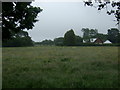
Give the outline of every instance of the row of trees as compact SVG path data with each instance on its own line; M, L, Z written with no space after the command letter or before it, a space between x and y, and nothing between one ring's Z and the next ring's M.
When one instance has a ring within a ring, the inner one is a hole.
M103 42L107 40L108 40L113 43L120 43L120 31L116 28L114 28L108 29L108 33L106 34L98 33L98 30L96 29L83 28L82 30L83 34L83 39L86 43L90 43L91 42L90 39L95 38L100 38Z
M53 40L43 40L42 42L38 42L35 44L46 45L51 45L64 46L62 45L66 46L70 46L79 45L82 43L83 43L83 38L79 36L76 36L72 28L71 30L67 31L64 36L65 37L60 37L56 38L52 41Z
M6 42L3 42L3 46L9 46L13 47L12 46L16 47L21 46L33 46L34 44L37 45L35 44L42 45L50 45L65 46L78 46L82 44L83 44L83 39L85 43L90 44L92 39L95 38L100 38L103 42L107 40L108 40L113 43L120 43L120 33L118 29L114 28L108 29L108 33L106 34L98 33L98 30L96 29L82 28L82 30L81 30L83 33L83 37L82 37L75 35L74 31L72 30L74 29L72 29L68 31L64 34L64 37L60 37L56 38L52 41L53 40L44 40L41 42L33 42L26 31L21 31L13 36L15 37L9 40L6 40Z
M75 34L73 30L74 29L72 29L68 31L64 34L64 37L60 37L56 38L52 41L53 40L45 40L41 42L40 42L36 44L47 45L53 45L64 46L62 45L67 46L78 46L82 44L83 46L83 39L84 41L84 42L88 44L92 43L94 42L91 42L92 39L97 38L101 39L103 42L107 40L108 40L112 43L114 44L119 43L120 43L120 33L118 29L114 28L108 29L108 33L106 34L98 33L98 30L96 29L82 28L82 30L81 30L83 33L83 37L77 36Z

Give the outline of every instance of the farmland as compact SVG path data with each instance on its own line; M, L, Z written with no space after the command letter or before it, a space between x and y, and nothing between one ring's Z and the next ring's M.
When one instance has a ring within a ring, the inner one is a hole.
M3 73L2 80L2 87L5 88L113 88L118 87L118 47L67 47L47 46L41 46L37 47L19 47L5 48L4 46L3 50L2 55L3 53L2 60L2 75Z

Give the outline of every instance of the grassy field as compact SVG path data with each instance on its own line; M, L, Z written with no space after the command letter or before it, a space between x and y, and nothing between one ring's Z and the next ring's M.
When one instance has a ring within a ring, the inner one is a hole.
M2 84L3 88L115 88L119 87L118 84L118 48L116 47L64 47L46 46L42 46L40 47L27 47L7 48L3 48L3 58L2 62L3 68L3 78Z

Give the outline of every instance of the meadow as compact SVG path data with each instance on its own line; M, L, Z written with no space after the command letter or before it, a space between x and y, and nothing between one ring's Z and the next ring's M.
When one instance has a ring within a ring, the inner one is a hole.
M99 47L67 47L47 46L41 46L37 47L11 47L13 48L4 47L2 53L2 76L2 88L117 88L119 87L118 72L118 47Z

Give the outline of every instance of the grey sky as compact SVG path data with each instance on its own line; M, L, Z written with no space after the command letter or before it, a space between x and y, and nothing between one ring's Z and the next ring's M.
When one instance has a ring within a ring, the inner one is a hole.
M82 34L81 29L84 28L98 29L98 32L101 33L107 33L107 29L114 27L118 27L114 25L116 24L116 22L112 20L115 20L114 15L110 16L106 14L106 10L98 11L96 8L92 7L85 7L82 2L35 2L31 5L35 6L40 7L44 10L40 13L39 12L38 19L39 20L36 24L35 22L35 27L31 30L28 31L30 36L32 37L32 40L37 41L41 41L47 39L51 39L53 40L55 38L64 36L65 32L69 30L69 29L73 29L74 30L76 35L82 36Z

